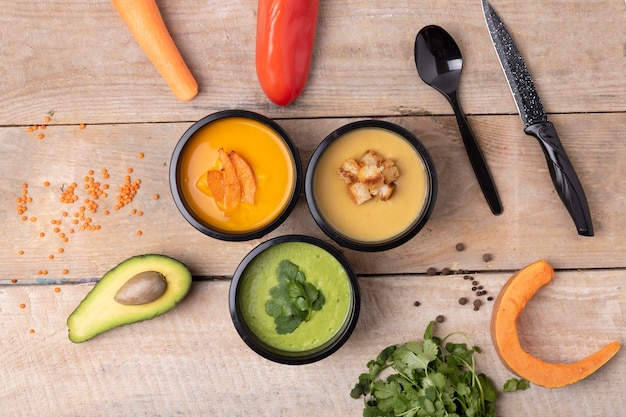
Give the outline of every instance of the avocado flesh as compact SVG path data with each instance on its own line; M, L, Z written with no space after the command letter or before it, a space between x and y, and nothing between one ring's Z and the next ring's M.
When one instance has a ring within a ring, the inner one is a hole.
M172 309L186 296L191 284L191 274L185 265L175 259L162 255L149 254L132 257L124 261L109 271L101 278L69 317L67 323L69 330L69 338L72 342L79 343L86 341L101 333L123 325L150 319L162 314ZM129 279L138 274L147 271L157 271L165 277L167 284L164 294L154 301L140 305L125 305L115 301L114 296L118 291Z

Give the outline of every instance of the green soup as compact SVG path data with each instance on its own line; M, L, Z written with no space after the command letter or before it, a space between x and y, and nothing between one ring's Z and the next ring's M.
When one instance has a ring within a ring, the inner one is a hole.
M279 350L294 352L306 351L317 348L329 341L342 330L346 323L354 299L349 277L341 263L327 251L313 244L301 242L283 242L270 247L262 252L251 261L243 272L237 297L244 320L255 335L265 343ZM277 269L282 260L287 260L296 265L306 275L306 280L324 294L325 302L320 310L313 311L309 320L302 322L292 333L278 334L273 317L266 312L265 305L270 296L270 289L278 284Z

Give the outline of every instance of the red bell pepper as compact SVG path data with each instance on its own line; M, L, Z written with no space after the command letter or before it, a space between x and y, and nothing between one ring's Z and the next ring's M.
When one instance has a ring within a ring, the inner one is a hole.
M317 23L319 0L258 0L256 44L256 70L258 79L263 90L269 99L277 105L286 106L295 100L303 91L308 77Z

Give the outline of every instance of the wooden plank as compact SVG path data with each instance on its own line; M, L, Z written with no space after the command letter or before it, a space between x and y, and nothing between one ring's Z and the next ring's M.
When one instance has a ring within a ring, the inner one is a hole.
M420 338L428 322L441 314L447 319L436 330L441 336L461 329L484 351L478 358L478 369L490 376L499 388L511 375L498 360L490 341L489 324L491 305L488 301L478 312L457 303L459 297L473 297L468 282L459 276L385 276L360 279L362 300L360 320L351 338L338 352L323 361L303 366L279 365L257 356L241 341L231 323L228 311L228 280L207 281L194 284L189 295L175 310L155 319L118 328L79 345L68 342L65 319L90 289L91 285L62 285L57 293L52 286L0 286L0 333L4 336L0 357L0 398L5 416L40 415L131 415L294 416L305 410L310 416L361 415L362 403L349 397L349 392L368 361L386 346ZM612 340L624 341L626 334L626 296L622 290L626 282L623 271L604 270L600 271L558 271L552 283L541 290L528 305L519 322L522 342L530 352L546 360L566 362L582 358ZM623 411L622 391L626 358L621 352L604 367L586 380L561 389L549 389L533 386L528 391L506 395L498 401L498 415L618 415ZM508 274L488 273L472 275L495 295L507 278ZM416 299L422 303L418 308L413 305Z
M130 256L145 253L166 253L186 263L196 276L230 276L245 254L264 239L277 235L301 233L326 239L312 219L303 196L290 218L278 229L265 238L243 243L219 243L220 251L210 250L218 242L194 230L177 211L169 192L168 175L171 154L178 139L190 123L139 124L48 127L42 141L24 128L0 128L0 153L17 157L7 158L0 169L4 181L0 189L0 212L6 220L1 232L0 258L5 260L0 280L98 278L113 266ZM626 156L626 144L621 139L626 131L626 121L621 114L590 114L586 115L562 115L554 118L569 154L585 188L593 216L596 237L580 237L552 185L540 147L534 139L523 134L517 116L471 117L470 121L480 141L502 197L505 212L500 216L492 216L474 178L454 120L450 117L405 117L387 119L404 126L419 136L434 157L439 179L439 192L435 210L425 228L413 239L402 247L381 253L367 254L346 250L346 256L359 274L425 272L428 267L477 270L512 270L544 257L560 268L626 267L626 244L622 238L626 221L622 197L626 192L623 160ZM315 147L332 130L350 121L346 119L321 119L317 120L286 120L281 123L299 147L305 168ZM97 180L109 184L108 197L99 199L97 212L90 215L102 230L81 232L72 222L85 198L91 198L82 187L90 169ZM123 184L125 174L143 182L133 203L120 210L114 210L118 188ZM24 215L37 218L35 222L21 220L15 209L24 183L28 183L28 195L34 199ZM73 182L77 183L78 202L67 206L59 201L63 189ZM486 263L481 259L484 253L493 253L493 261ZM467 249L457 253L455 244L463 241ZM106 169L111 176L107 181L102 178L101 169ZM132 213L132 208L143 212L143 217ZM63 242L59 233L65 233L69 241Z
M439 93L424 84L416 73L413 57L414 37L420 28L431 23L441 25L457 40L465 58L459 99L469 114L514 113L515 108L489 38L479 2L436 1L432 2L341 0L321 3L313 61L307 87L300 100L285 109L275 106L264 96L256 78L254 63L256 19L256 2L239 0L229 2L181 0L158 1L166 23L200 85L200 95L190 103L179 103L143 54L108 0L18 3L2 0L0 20L0 73L1 125L24 125L38 123L48 110L57 110L54 123L164 122L196 120L210 112L233 107L254 110L276 117L396 116L410 114L452 114L449 105ZM512 31L526 59L549 113L626 112L626 82L623 72L624 43L620 36L626 23L621 1L570 2L531 0L521 3L511 0L493 0L493 4Z

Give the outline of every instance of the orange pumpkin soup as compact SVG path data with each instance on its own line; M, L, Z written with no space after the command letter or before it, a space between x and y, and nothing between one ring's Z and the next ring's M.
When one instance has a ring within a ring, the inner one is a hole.
M270 223L282 213L289 201L295 185L295 165L288 148L279 135L269 127L255 120L239 117L228 117L213 121L197 131L185 146L180 159L180 178L181 192L192 211L208 226L229 232L244 233L259 229ZM221 148L227 153L233 151L245 159L252 169L256 183L256 194L253 203L241 202L235 210L226 214L220 210L215 200L201 184L208 171L219 167L219 157L218 152Z

